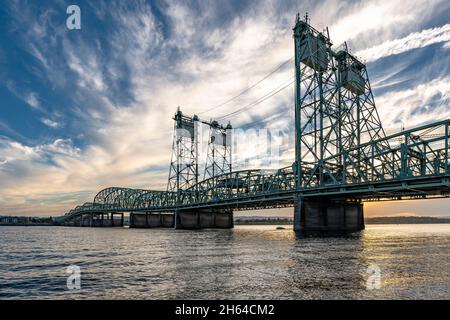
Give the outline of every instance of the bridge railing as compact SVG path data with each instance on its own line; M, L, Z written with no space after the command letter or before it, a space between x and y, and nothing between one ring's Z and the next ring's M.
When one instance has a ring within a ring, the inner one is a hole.
M291 167L286 167L274 171L264 170L245 170L222 174L205 180L187 190L181 191L181 205L189 205L199 203L216 203L222 201L258 196L278 193L282 193L287 191L292 192L295 188L295 181L294 174Z
M400 132L375 141L371 141L332 156L324 160L325 164L342 162L342 166L330 165L327 169L333 177L328 184L348 184L398 180L402 179L447 174L449 173L449 137L450 119ZM319 186L314 179L303 180L303 188L309 188Z

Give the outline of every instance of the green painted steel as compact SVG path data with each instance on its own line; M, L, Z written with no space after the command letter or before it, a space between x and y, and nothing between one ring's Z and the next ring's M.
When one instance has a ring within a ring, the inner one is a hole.
M308 24L307 17L304 22L297 16L294 32L295 48L296 90L296 163L299 164L298 188L317 186L332 183L359 182L364 179L366 170L371 170L367 151L362 155L348 157L346 152L354 148L359 152L365 151L358 147L364 142L376 140L381 140L377 146L388 149L389 145L382 139L385 135L375 105L365 65L349 53L346 47L336 52L331 49L332 45L328 35L318 31ZM377 153L376 157L383 162L386 167L390 167L389 155ZM373 170L374 174L383 174L377 170ZM396 170L396 168L385 168L391 170Z
M168 183L167 188L167 192L177 192L188 188L198 183L198 116L189 117L183 114L179 107L174 117L174 133L171 162L170 166Z
M200 121L196 116L188 117L179 110L175 115L173 151L167 190L163 191L112 187L100 191L92 202L78 206L56 220L61 223L76 221L84 214L99 215L106 212L171 212L178 210L197 208L210 208L246 210L292 206L295 198L312 199L327 199L357 202L405 199L418 199L450 196L449 137L450 119L428 124L412 129L386 136L377 112L367 72L366 66L348 52L347 48L337 51L332 50L328 32L321 33L309 25L307 17L303 22L298 16L294 27L296 84L295 107L296 150L294 165L276 170L251 170L231 171L231 151L228 144L222 146L222 153L215 154L220 146L209 145L211 153L204 179L199 182L196 126ZM211 126L210 140L216 134L223 137L227 128L212 122L202 122Z
M207 179L228 172L232 172L232 150L231 131L232 127L230 123L226 126L220 125L217 121L205 122L210 128L207 156L203 179Z

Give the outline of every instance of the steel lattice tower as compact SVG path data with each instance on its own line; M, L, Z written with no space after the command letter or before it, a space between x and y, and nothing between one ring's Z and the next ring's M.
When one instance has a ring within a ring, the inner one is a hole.
M205 123L210 126L210 130L208 144L208 150L204 174L204 179L211 178L224 173L228 173L232 171L231 131L232 127L230 123L225 127L221 125L216 121Z
M368 175L384 175L378 168L379 164L369 163L367 153L356 161L350 161L346 159L345 152L359 146L365 142L378 139L385 136L375 104L368 77L366 66L355 57L349 53L347 47L337 52L333 52L328 30L320 32L309 25L307 15L304 22L298 15L294 29L296 87L295 110L296 144L296 168L298 172L296 182L297 188L319 186L332 183L350 183L368 179ZM385 155L386 161L389 155Z
M197 137L198 133L198 116L188 117L183 115L179 108L175 114L174 118L174 134L172 150L172 154L168 180L167 191L177 192L179 200L180 190L186 190L198 184L198 141Z

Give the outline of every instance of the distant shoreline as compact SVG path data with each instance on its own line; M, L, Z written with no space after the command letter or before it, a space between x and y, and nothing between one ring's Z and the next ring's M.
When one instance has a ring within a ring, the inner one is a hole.
M402 216L400 217L371 217L365 218L365 224L369 225L378 224L443 224L450 223L450 218L425 217L409 216ZM259 217L255 218L249 217L239 217L235 219L235 225L286 225L293 224L293 218L279 218L269 217L265 218Z
M248 221L244 222L240 221L236 222L235 220L234 225L289 225L293 224L293 222L285 221Z
M44 223L40 224L30 224L16 223L18 224L10 223L0 223L0 226L22 226L26 227L41 226L57 226L53 224Z
M375 217L365 218L365 223L368 224L441 224L450 223L450 219L448 218L427 217L407 216L403 216L401 217Z
M365 225L388 224L445 224L450 223L450 218L449 218L410 216L401 216L397 217L369 217L365 218ZM255 217L249 216L239 216L234 218L234 225L293 225L293 218L287 217L267 217L259 216ZM14 218L5 223L5 221L0 222L0 226L53 226L55 225L51 219L47 218L18 218L14 217Z

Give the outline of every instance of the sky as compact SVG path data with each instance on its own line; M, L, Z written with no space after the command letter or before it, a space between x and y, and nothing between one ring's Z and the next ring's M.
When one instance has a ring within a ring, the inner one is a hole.
M294 55L292 29L297 11L303 16L307 11L313 25L320 31L328 26L335 48L346 40L352 52L366 62L377 108L386 132L390 133L450 117L448 98L450 91L450 2L446 0L334 1L244 1L77 1L49 0L38 1L13 0L2 2L0 15L0 214L53 216L62 214L79 204L93 200L96 193L109 186L157 189L166 189L172 142L173 115L179 105L186 114L196 114L207 120L218 118L241 128L269 128L282 130L288 138L281 150L279 166L292 164L293 110L294 87L288 86L272 97L252 107L246 107L266 94L282 87L294 74L293 64L285 64L275 73L235 100L222 104L257 82ZM449 215L450 200L434 200L367 204L365 215ZM79 5L81 16L81 30L69 30L66 25L68 5Z

